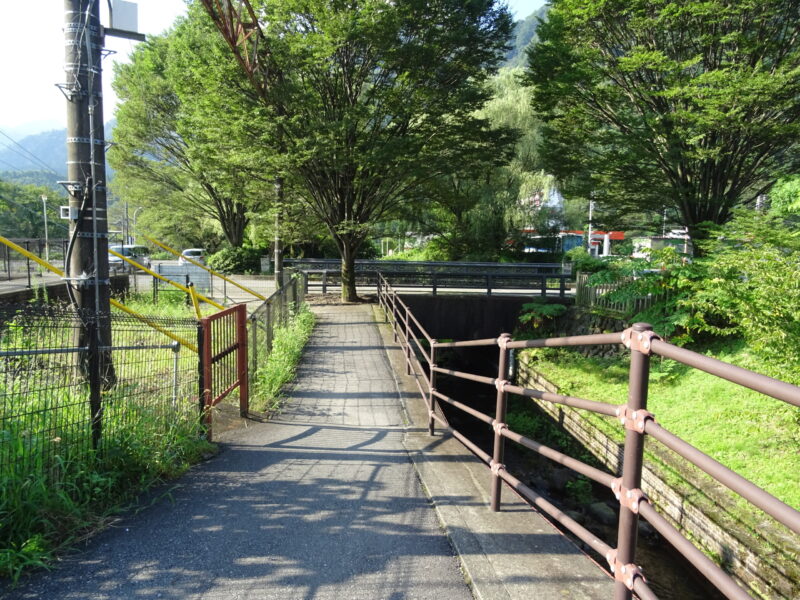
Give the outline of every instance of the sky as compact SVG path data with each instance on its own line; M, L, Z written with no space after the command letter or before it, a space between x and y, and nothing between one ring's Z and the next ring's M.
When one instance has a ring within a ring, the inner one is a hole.
M63 0L0 0L0 78L0 129L17 140L30 133L66 127L66 101L55 84L65 81L64 70ZM169 28L179 15L185 14L186 9L184 0L138 0L139 33L158 34ZM137 42L106 36L106 47L116 52L103 60L104 120L111 120L117 100L110 86L114 62L127 60ZM545 0L508 0L509 7L516 19L523 19L544 4ZM101 0L101 23L108 25L105 8L108 2Z

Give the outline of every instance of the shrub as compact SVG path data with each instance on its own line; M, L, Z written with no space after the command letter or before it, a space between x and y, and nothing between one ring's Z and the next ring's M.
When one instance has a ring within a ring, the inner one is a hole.
M564 261L573 263L576 272L591 273L601 271L607 267L607 262L592 256L584 247L580 246L571 249L564 254Z
M522 305L521 312L518 319L521 325L520 331L516 332L519 335L533 333L540 337L545 337L554 332L553 327L555 319L566 312L566 306L556 303L550 304L543 298L536 298L531 302Z
M682 303L692 312L690 326L696 330L724 336L734 335L742 337L750 348L765 361L761 368L785 379L797 373L800 364L800 233L787 228L780 219L751 212L738 214L732 222L714 231L714 237L703 246L707 256L704 260L705 277L694 286L693 295ZM800 378L794 375L795 382Z
M260 265L261 257L268 254L268 249L261 247L240 247L236 248L225 248L213 254L208 257L208 264L210 268L225 274L251 274L260 272Z

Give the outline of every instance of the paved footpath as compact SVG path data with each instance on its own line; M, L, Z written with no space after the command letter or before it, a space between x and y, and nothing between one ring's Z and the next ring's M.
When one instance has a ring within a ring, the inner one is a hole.
M89 599L371 599L472 599L455 555L421 486L403 445L404 419L397 389L369 306L317 306L319 322L308 346L285 410L274 420L225 433L221 455L191 470L171 498L126 519L94 539L85 551L66 559L54 572L37 574L19 589L6 593L6 598Z
M221 454L189 471L172 493L92 539L86 548L63 560L52 572L35 574L16 590L0 590L3 599L243 599L498 600L598 599L611 597L611 584L600 570L515 496L505 491L503 513L489 512L487 469L452 439L427 436L424 407L397 362L402 359L385 327L375 326L372 307L364 305L314 306L319 319L282 413L268 423L246 422L248 426L220 434Z

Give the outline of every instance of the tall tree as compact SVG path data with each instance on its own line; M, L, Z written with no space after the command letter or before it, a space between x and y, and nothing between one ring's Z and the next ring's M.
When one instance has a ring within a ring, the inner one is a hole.
M356 300L354 259L372 224L412 196L423 182L460 164L468 164L496 148L504 136L491 130L487 121L474 113L486 101L488 92L482 84L502 57L512 27L508 10L490 0L410 0L395 2L380 0L355 0L347 3L324 0L286 0L242 2L242 10L231 20L231 5L215 0L203 1L280 127L277 150L289 157L285 172L303 188L309 207L328 228L342 256L343 299Z
M750 203L783 173L794 171L799 160L800 108L800 4L783 0L709 0L702 2L663 0L553 0L547 22L538 27L539 42L528 51L528 82L534 86L534 106L547 123L542 148L546 166L583 195L594 189L597 201L626 210L648 208L656 212L673 206L693 237L703 237L703 222L725 223L738 203Z
M149 213L159 212L168 220L175 219L177 227L198 232L204 220L211 219L217 223L226 241L233 246L242 246L251 210L263 205L271 192L252 174L261 172L253 166L253 156L260 156L257 149L248 153L242 123L249 110L256 119L259 107L253 103L253 94L245 94L247 82L225 50L223 42L210 33L208 21L196 8L172 30L163 36L154 37L134 51L131 63L117 67L114 87L122 103L117 112L118 123L113 133L114 145L109 153L109 161L118 170L114 188L122 198L150 208Z

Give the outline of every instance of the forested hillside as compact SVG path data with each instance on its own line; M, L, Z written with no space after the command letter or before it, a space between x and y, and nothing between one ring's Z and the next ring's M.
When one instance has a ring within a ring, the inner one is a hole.
M504 66L511 67L524 66L526 58L524 51L530 44L534 43L538 40L537 31L540 19L545 20L549 9L548 5L545 5L536 11L523 20L515 23L513 46L506 56L506 61Z

